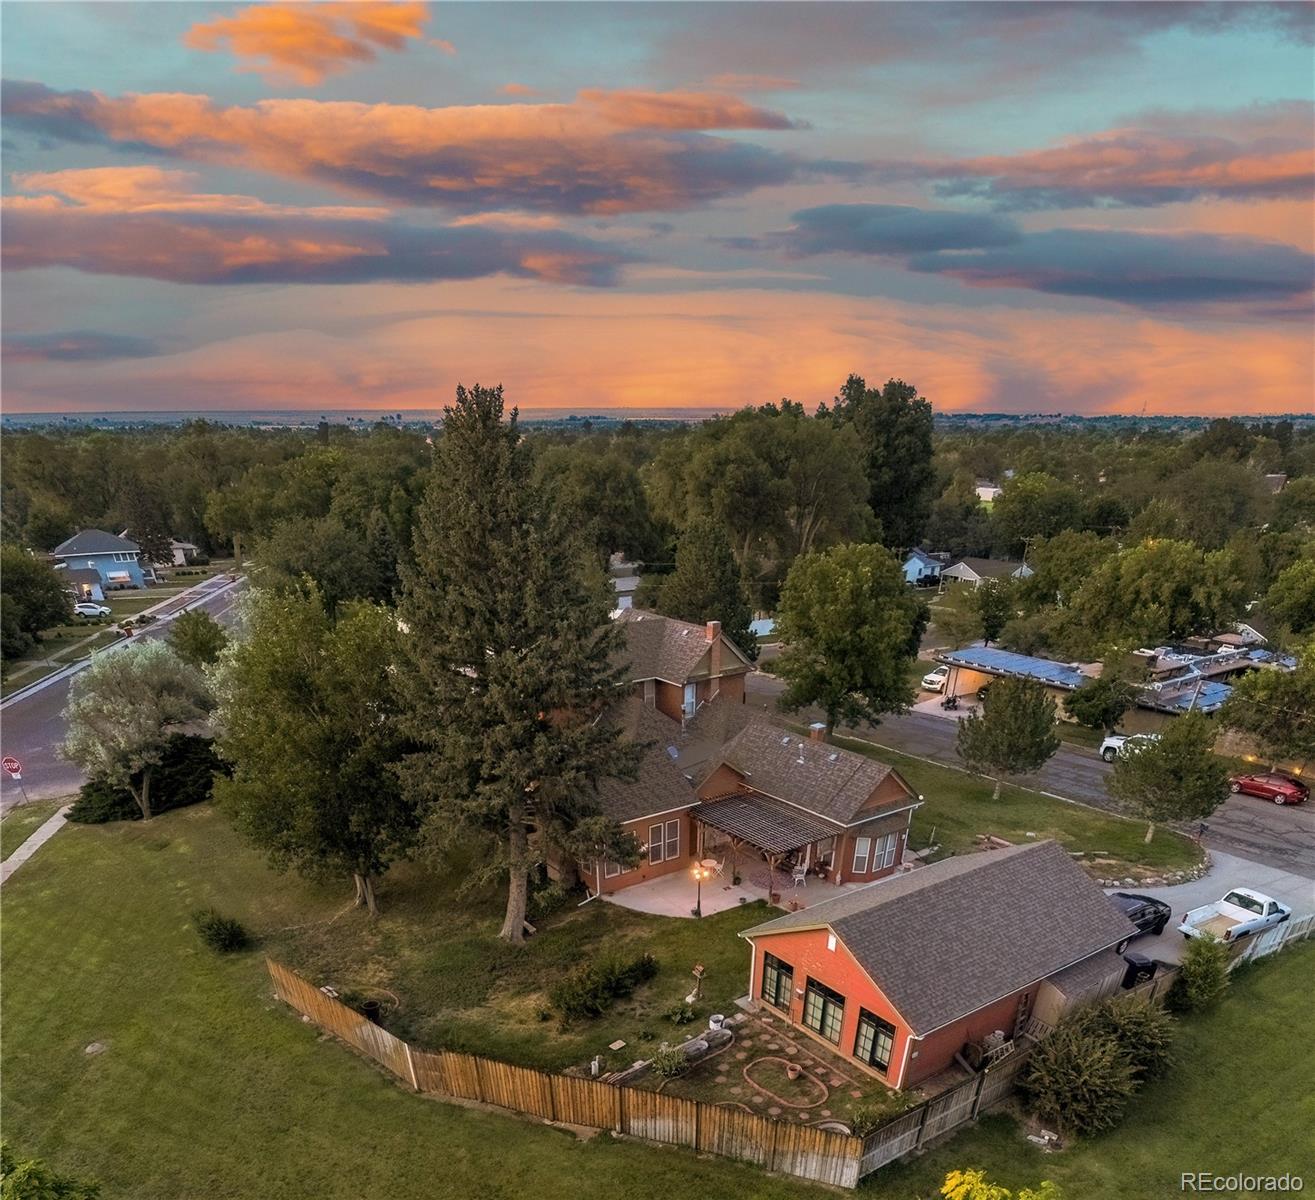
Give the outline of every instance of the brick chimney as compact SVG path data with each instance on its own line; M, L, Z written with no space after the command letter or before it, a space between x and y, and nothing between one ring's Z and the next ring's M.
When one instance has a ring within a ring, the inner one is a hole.
M810 739L823 742L827 742L826 725L822 722L816 722L809 725L809 735Z
M721 622L714 620L706 622L705 633L706 639L710 645L710 673L709 700L719 694L722 665Z

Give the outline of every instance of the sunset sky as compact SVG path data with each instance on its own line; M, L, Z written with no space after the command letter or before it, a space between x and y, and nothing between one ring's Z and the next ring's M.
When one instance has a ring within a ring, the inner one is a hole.
M1292 4L795 4L4 3L4 411L439 408L458 382L501 382L524 409L726 409L788 396L811 406L834 395L848 373L910 379L941 410L1261 414L1315 409L1312 339L1315 6Z

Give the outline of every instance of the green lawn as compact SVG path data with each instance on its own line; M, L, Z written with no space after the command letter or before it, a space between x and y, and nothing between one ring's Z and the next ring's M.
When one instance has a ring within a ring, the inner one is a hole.
M65 1171L98 1177L107 1197L152 1200L162 1197L419 1200L439 1195L452 1200L576 1200L584 1191L634 1200L668 1200L675 1195L773 1200L826 1193L726 1162L601 1137L587 1144L539 1125L414 1097L272 1000L260 953L298 932L288 928L338 913L344 893L269 874L234 838L221 815L206 807L167 814L149 823L67 827L4 887L3 1016L4 1128L9 1142ZM1283 1033L1305 1029L1314 944L1294 949L1245 975L1215 1015L1185 1028L1179 1070L1145 1094L1119 1132L1061 1155L1041 1156L1003 1119L992 1119L907 1166L882 1171L864 1186L865 1193L888 1200L932 1197L946 1169L980 1164L1011 1187L1053 1177L1071 1200L1159 1200L1176 1191L1179 1171L1206 1168L1280 1171L1301 1166L1315 1123L1315 1061ZM265 943L254 952L222 959L202 949L188 923L193 908L212 903L245 919ZM433 987L478 991L468 976L488 960L469 944L466 958L431 976ZM671 920L690 933L669 952L722 962L705 940L711 924ZM337 919L345 942L363 936L350 913ZM400 915L405 887L395 881L383 898ZM543 1034L531 1017L522 1032L528 1044ZM460 941L476 930L474 922L445 936ZM1249 1114L1246 1136L1238 1136L1239 1114Z
M66 800L38 801L12 809L0 822L0 860L7 859L17 847L64 804Z
M946 854L973 850L977 834L994 835L1016 843L1025 841L1029 832L1040 838L1053 837L1072 850L1101 855L1118 866L1118 873L1140 867L1162 870L1189 866L1200 860L1200 849L1190 840L1165 830L1158 830L1150 846L1144 843L1145 824L1052 798L1024 788L1005 786L998 801L991 800L993 785L989 780L876 747L862 740L836 736L834 742L894 766L924 798L924 804L914 814L910 841L915 850L936 842Z

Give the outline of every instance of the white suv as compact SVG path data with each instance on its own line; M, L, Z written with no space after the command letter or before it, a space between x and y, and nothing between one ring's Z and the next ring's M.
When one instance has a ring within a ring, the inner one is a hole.
M1107 763L1112 763L1116 758L1135 753L1160 740L1160 734L1142 734L1124 735L1114 734L1106 737L1099 748L1100 757Z
M942 692L949 675L949 666L942 665L937 667L922 678L921 685L923 689L934 692Z
M111 609L107 606L92 602L80 602L74 605L74 611L78 616L93 618L111 615Z

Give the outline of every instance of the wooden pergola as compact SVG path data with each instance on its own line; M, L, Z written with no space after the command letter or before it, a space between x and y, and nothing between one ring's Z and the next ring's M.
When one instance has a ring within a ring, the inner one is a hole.
M735 855L748 848L758 851L769 865L769 897L774 891L774 872L788 856L804 851L804 867L811 866L812 848L815 843L834 837L842 831L840 826L802 812L782 803L751 792L738 792L704 801L692 811L699 824L716 830L727 838Z

